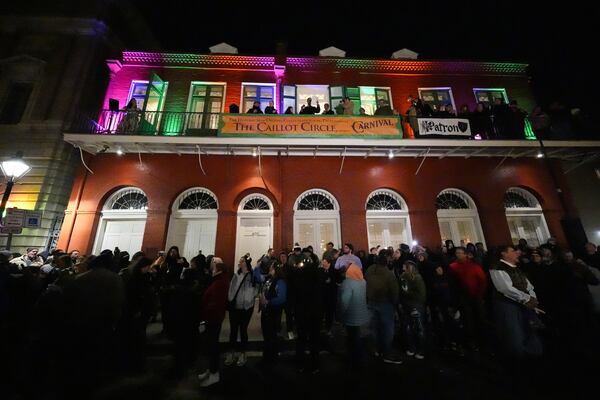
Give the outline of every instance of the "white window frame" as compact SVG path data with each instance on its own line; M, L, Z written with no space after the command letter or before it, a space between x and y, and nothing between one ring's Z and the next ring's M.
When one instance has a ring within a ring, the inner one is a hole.
M537 205L534 207L512 208L505 208L505 213L508 225L508 219L512 217L534 217L539 219L540 223L536 231L540 244L544 244L547 239L551 237L547 223L540 203L536 197L532 193L525 189L518 187L511 187L506 191L514 191L533 202Z
M140 191L147 198L148 198L145 192L137 187L130 186L128 187L122 188L116 191L108 197L103 206L93 247L94 254L99 254L103 249L100 248L102 244L108 221L129 220L133 220L138 221L142 220L147 221L147 210L114 210L111 208L114 201L116 199L123 193L127 191L134 190Z
M295 114L299 114L302 104L299 103L299 98L298 91L299 87L308 86L315 86L326 87L327 89L326 95L327 97L325 102L319 104L321 108L325 103L329 103L331 108L329 88L330 90L331 85L321 84L295 84L295 91L296 97L295 95L296 101ZM312 104L312 105L316 107L316 104ZM322 107L321 109L321 113L323 111ZM291 85L286 85L289 86L293 86ZM320 114L315 114L318 115Z
M365 85L361 86L358 86L360 91L363 88L370 88L379 89L388 90L389 94L389 107L393 109L392 89L391 87L375 86L370 86ZM376 105L377 103L377 98L376 100Z
M458 113L455 103L452 88L450 87L422 87L418 88L418 93L419 99L422 99L421 94L422 91L433 90L448 90L450 96L451 102L454 112Z
M237 236L240 231L241 223L241 219L261 219L270 218L269 244L269 248L273 248L274 226L274 207L272 201L265 195L261 193L253 193L246 196L240 201L237 212L236 237L236 255L239 255L239 241ZM270 208L269 210L244 210L243 208L248 200L258 197L266 201ZM239 260L239 256L235 261Z
M473 88L473 93L476 103L480 103L478 97L476 93L478 91L501 91L503 94L505 104L509 103L507 92L505 88Z
M174 230L175 225L177 220L214 220L216 229L218 226L218 217L219 201L217 196L212 191L207 188L198 186L196 187L188 188L177 196L171 207L171 214L169 217L168 231L165 240L165 247L170 244ZM179 209L180 202L190 194L198 190L205 191L213 197L217 204L217 209ZM216 230L215 228L215 247L217 242Z
M132 80L130 84L130 88L128 93L127 100L124 106L126 107L132 97L135 84L140 83L146 84L149 85L149 80ZM162 112L164 108L165 103L169 85L169 81L163 81L164 85L163 101L161 103L161 107L159 111L158 109L158 112ZM138 104L138 106L140 110L143 108L143 104Z
M383 220L391 222L395 220L403 220L406 227L408 245L412 247L413 238L408 207L406 202L400 194L394 191L387 189L377 189L369 194L365 203L367 238L370 247L371 240L368 226L370 221L379 222L378 220ZM398 199L401 206L401 210L368 210L367 205L370 199L376 194L384 192ZM399 245L395 243L395 247Z
M273 87L273 92L274 94L273 101L275 109L279 109L278 108L277 83L268 83L248 82L242 82L240 97L240 113L245 112L241 109L244 103L244 92L245 86L268 86ZM285 111L278 110L278 114L283 114Z
M341 229L340 208L337 199L329 192L323 189L317 188L311 188L301 193L297 198L294 204L294 212L293 233L294 243L298 242L299 234L299 221L305 222L312 221L318 222L323 221L329 221L333 220L336 229L334 242L336 246L341 246ZM314 191L321 192L332 200L333 200L334 210L298 210L299 201L307 194ZM316 250L318 245L317 243L313 243L312 246Z
M451 223L451 229L454 237L454 228L452 222L457 222L463 219L472 219L475 227L475 234L478 235L485 248L487 247L477 207L471 196L462 190L455 188L446 188L439 192L436 198L444 192L455 192L465 199L469 208L467 209L437 209L438 231L439 229L439 222L447 221ZM454 246L459 246L460 242L456 243L453 237ZM441 238L441 231L440 236Z

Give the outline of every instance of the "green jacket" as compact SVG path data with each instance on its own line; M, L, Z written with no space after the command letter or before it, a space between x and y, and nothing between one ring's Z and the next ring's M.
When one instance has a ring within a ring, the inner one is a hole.
M368 303L373 304L390 303L397 304L399 299L399 287L396 279L392 271L391 271L385 266L374 264L367 269L365 279L367 283L367 299Z
M420 274L415 274L414 279L408 278L407 274L403 273L400 277L401 281L401 300L403 304L410 306L419 305L423 306L426 301L426 289L425 284Z

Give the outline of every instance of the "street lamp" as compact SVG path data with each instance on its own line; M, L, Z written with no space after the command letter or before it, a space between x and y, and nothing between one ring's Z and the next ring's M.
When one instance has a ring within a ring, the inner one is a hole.
M0 205L0 218L4 212L9 197L16 180L20 178L30 171L31 167L22 159L22 152L18 152L15 157L1 162L0 167L7 180L6 188L5 188Z

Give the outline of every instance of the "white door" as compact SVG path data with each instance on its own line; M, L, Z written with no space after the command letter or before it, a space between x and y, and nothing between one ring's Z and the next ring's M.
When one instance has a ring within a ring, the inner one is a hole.
M116 247L123 251L127 251L131 255L141 250L146 220L107 220L103 238L101 244L101 250L108 249L112 250Z
M181 255L185 257L188 261L197 255L201 249L204 255L214 254L215 249L217 220L213 218L200 219L182 218L178 218L173 221L169 234L169 238L167 241L167 249L172 246L178 246Z
M240 217L237 234L236 258L235 261L236 263L244 254L249 253L255 263L272 245L272 232L271 217L259 218L248 218Z
M329 241L339 246L338 240L339 234L339 228L336 220L297 220L297 229L296 240L303 248L310 245L313 246L314 252L320 256L326 249L326 245Z
M482 242L482 240L477 233L475 222L472 218L439 218L440 233L442 238L442 242L449 239L457 246L465 245L468 243L473 243Z
M377 218L369 218L367 221L368 230L369 248L378 246L385 247L393 246L394 248L398 248L401 243L410 244L408 234L406 223L406 220L397 218L397 219L388 220Z
M518 244L519 239L526 239L529 246L537 247L548 239L544 234L542 227L541 218L534 216L512 216L507 218L513 244Z

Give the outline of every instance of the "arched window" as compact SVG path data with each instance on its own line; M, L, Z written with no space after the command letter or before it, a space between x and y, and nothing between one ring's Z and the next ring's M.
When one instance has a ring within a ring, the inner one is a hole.
M337 201L333 195L326 191L321 189L311 189L304 192L298 196L294 206L294 242L299 243L303 247L311 245L319 255L326 250L327 243L332 242L336 246L340 246L340 228L339 205Z
M265 195L258 193L253 193L243 198L240 202L237 215L236 250L236 260L239 260L244 254L249 253L254 260L258 260L269 248L273 246L273 205L270 199Z
M456 246L465 245L469 243L485 242L476 205L470 196L461 190L449 188L442 191L437 197L435 202L442 243L448 240L452 240Z
M145 194L139 188L126 188L118 191L108 199L105 205L105 209L116 210L147 210L148 200Z
M504 206L513 244L517 245L520 239L525 239L529 246L536 247L543 243L545 243L550 236L540 203L532 193L524 189L516 187L512 187L507 190L504 197Z
M200 187L196 187L187 190L180 194L176 199L173 204L170 220L166 246L167 250L170 246L178 246L181 254L189 260L197 255L200 251L205 255L214 254L216 241L216 233L218 217L218 201L216 195L211 191L205 188Z
M148 199L145 193L138 188L132 187L127 187L117 191L108 197L103 207L94 245L94 253L99 254L102 250L107 249L113 250L117 247L122 251L126 251L132 254L142 249L142 245L147 217Z
M216 199L213 193L206 189L202 188L194 189L187 192L187 195L179 200L178 210L202 210L218 209L218 204Z
M366 204L366 217L369 248L378 246L385 247L392 246L397 249L402 243L411 245L412 241L411 229L407 205L402 197L397 193L393 191L385 189L381 189L373 192L368 196Z

